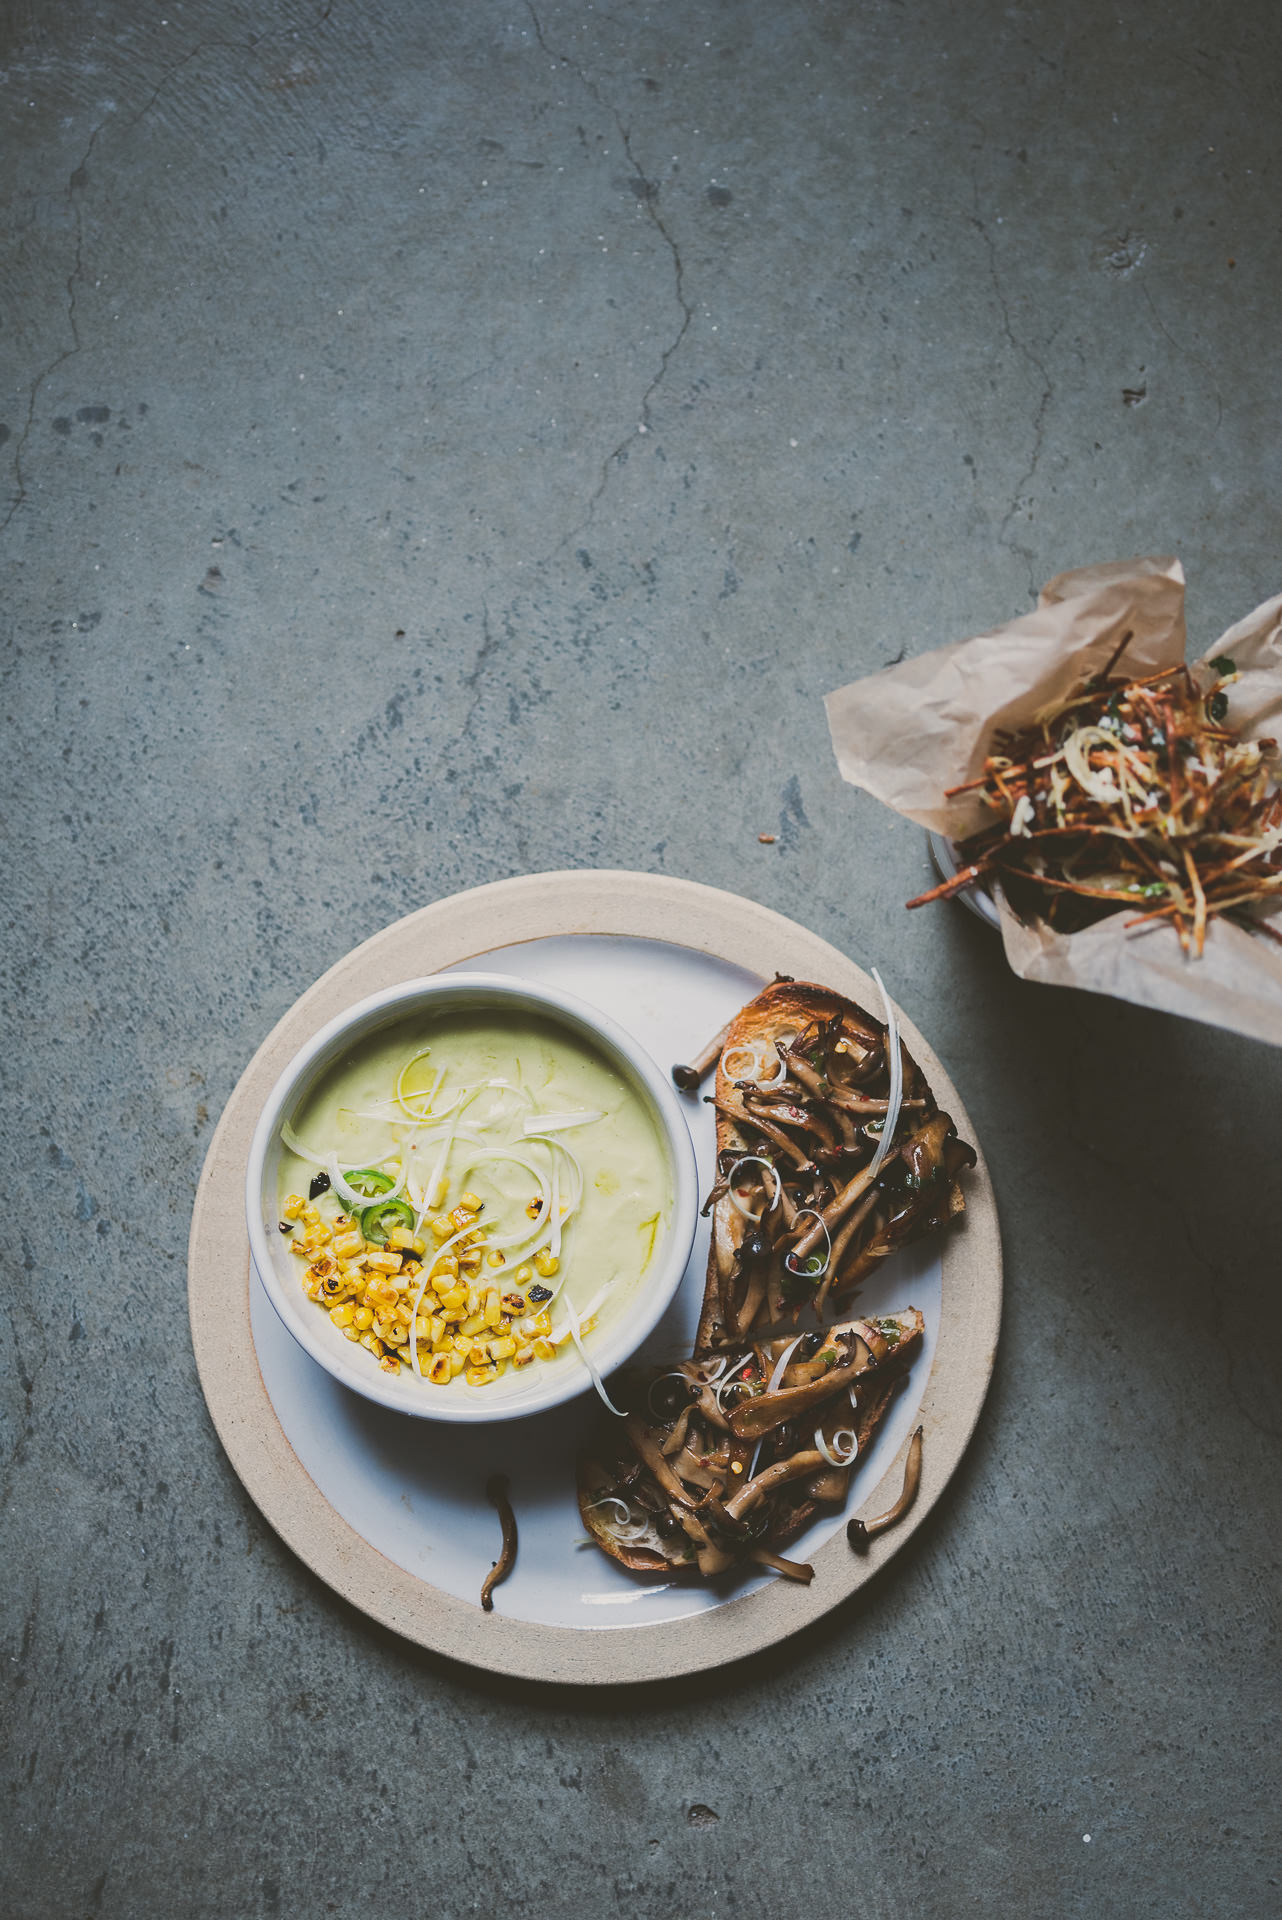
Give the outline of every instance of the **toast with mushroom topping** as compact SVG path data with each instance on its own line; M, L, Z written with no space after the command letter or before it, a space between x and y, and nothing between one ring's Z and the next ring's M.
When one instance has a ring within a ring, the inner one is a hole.
M631 1570L677 1578L711 1578L747 1561L808 1582L813 1569L779 1555L824 1507L844 1506L853 1469L872 1441L923 1337L921 1312L911 1308L876 1321L855 1320L823 1331L754 1344L736 1354L695 1357L669 1370L625 1377L624 1397L630 1409L624 1420L603 1423L595 1446L579 1460L579 1503L584 1524L595 1543Z
M881 1259L964 1211L959 1173L976 1162L975 1150L960 1140L898 1034L854 1002L820 985L780 979L757 995L731 1022L718 1061L712 1101L716 1109L717 1177L704 1210L713 1213L709 1265L696 1352L724 1351L764 1337L808 1308L818 1311L850 1295Z

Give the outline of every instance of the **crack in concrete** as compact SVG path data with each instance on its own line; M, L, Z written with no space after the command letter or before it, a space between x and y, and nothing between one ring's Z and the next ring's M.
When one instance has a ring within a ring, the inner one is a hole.
M131 114L118 122L113 114L104 116L92 129L83 152L69 175L65 193L74 213L75 237L73 264L66 278L66 318L72 342L38 372L30 388L25 420L14 447L13 464L14 491L10 505L0 524L0 535L4 534L28 498L22 459L34 425L36 405L43 386L58 369L80 353L83 347L77 316L77 284L82 279L84 230L80 203L75 197L87 183L87 165L99 136L109 124L118 124L122 132L132 132L152 109L172 80L203 53L215 48L248 53L279 39L298 37L296 28L251 39L243 43L214 39L201 41L163 73L144 102ZM316 18L317 27L330 17L334 0L326 0Z
M987 249L991 281L1002 319L1003 331L1013 351L1033 367L1042 381L1042 393L1033 420L1031 453L1027 467L1017 481L1007 510L998 528L998 542L1023 558L1028 569L1030 597L1036 598L1040 584L1036 576L1036 551L1011 537L1010 529L1038 469L1044 445L1046 415L1054 396L1054 384L1044 362L1034 350L1015 333L997 264L995 243L978 211L978 186L973 181L975 210L971 218Z
M456 744L461 745L468 737L483 695L482 677L485 669L499 644L499 638L493 633L487 602L482 602L482 642L470 671L461 677L461 684L471 693L471 699L458 733Z
M675 301L680 313L679 325L667 345L661 349L657 369L640 397L636 423L602 460L598 482L589 499L583 517L564 536L548 558L560 553L590 525L615 468L635 442L652 430L651 403L666 377L671 360L681 346L693 320L694 310L686 295L684 265L679 245L669 229L658 204L658 188L638 161L632 145L630 128L625 124L617 108L603 98L598 86L575 60L549 46L535 7L525 0L538 44L547 55L568 68L595 102L613 120L635 178L644 184L646 190L642 203L647 216L669 252L672 259Z

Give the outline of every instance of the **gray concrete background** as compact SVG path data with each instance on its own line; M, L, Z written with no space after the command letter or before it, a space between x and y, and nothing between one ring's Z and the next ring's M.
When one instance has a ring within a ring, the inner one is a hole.
M902 912L927 873L922 838L837 780L820 696L867 669L1011 616L1060 568L1152 550L1183 556L1197 647L1279 587L1279 11L1261 0L1221 6L762 0L623 6L206 0L10 5L5 9L3 383L6 1166L11 1170L3 1527L6 1765L0 1911L21 1920L240 1915L782 1916L1262 1916L1282 1913L1277 1854L1278 1055L1204 1028L1012 981L990 936L956 908ZM211 1433L186 1338L184 1247L195 1179L221 1106L262 1035L320 970L393 917L466 884L564 864L664 871L747 892L883 969L962 1087L995 1172L1010 1267L1004 1346L981 1430L944 1508L864 1600L774 1655L691 1685L592 1698L484 1677L410 1650L334 1600L259 1521Z

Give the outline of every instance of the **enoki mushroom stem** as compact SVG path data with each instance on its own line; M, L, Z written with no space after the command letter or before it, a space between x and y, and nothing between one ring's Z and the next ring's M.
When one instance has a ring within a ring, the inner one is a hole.
M920 1486L923 1430L919 1425L911 1436L906 1461L902 1491L894 1505L884 1513L866 1522L854 1517L847 1525L847 1537L853 1548L864 1548L871 1538L896 1524L910 1510Z
M493 1611L493 1589L508 1577L515 1563L517 1548L517 1529L515 1516L508 1497L508 1482L506 1476L497 1474L490 1477L486 1486L486 1496L499 1515L502 1532L501 1554L482 1584L480 1603L483 1611Z

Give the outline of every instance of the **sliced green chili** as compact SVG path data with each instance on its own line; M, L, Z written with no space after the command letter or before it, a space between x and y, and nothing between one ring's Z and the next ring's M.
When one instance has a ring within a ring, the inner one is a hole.
M408 1203L400 1198L392 1200L379 1200L358 1215L360 1229L366 1241L379 1246L385 1246L391 1233L396 1227L407 1227L412 1233L416 1219L415 1209Z

